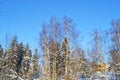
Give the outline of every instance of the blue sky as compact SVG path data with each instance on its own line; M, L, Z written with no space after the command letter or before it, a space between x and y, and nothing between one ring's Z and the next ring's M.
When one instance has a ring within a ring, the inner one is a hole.
M17 35L18 37L18 41L20 42L24 42L25 44L29 43L32 48L38 48L39 36L39 34L41 30L41 25L45 22L49 22L50 18L53 16L57 17L57 19L61 19L65 16L71 17L77 25L77 26L85 37L84 38L84 42L87 42L90 37L88 36L90 31L95 28L103 29L109 29L111 26L110 22L111 24L112 19L119 19L120 17L120 0L0 0L0 45L1 43L4 47L5 45L5 37L8 33L10 36Z

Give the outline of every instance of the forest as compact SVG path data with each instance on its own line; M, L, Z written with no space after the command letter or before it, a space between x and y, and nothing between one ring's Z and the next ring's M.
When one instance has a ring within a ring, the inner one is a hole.
M98 73L102 75L106 75L104 74L109 73L111 77L115 77L115 79L108 79L109 80L120 80L120 20L111 20L111 22L106 24L111 24L111 26L109 30L92 29L91 34L87 34L91 37L91 39L85 48L82 44L85 44L81 41L84 41L83 37L87 35L82 36L81 34L80 27L75 24L73 20L69 17L65 16L60 20L53 16L49 22L50 23L45 23L41 25L42 29L38 36L39 40L39 42L34 43L36 44L38 43L39 48L32 50L29 45L30 44L24 44L24 42L18 42L17 35L13 36L11 40L10 41L9 45L5 50L0 44L0 80L83 80L83 77L85 80L89 79L94 80L96 79L91 79L91 76Z

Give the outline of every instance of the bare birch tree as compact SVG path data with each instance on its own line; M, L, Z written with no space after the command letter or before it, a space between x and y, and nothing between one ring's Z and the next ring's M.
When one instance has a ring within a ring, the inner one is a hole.
M74 32L75 27L73 22L71 18L65 17L64 16L63 23L61 23L57 22L56 18L53 17L50 22L51 23L47 25L43 25L43 29L41 34L40 37L40 44L42 45L40 45L43 51L44 58L44 62L45 72L46 80L52 80L50 79L54 80L58 79L60 76L60 74L64 74L62 77L66 80L71 80L69 79L70 77L70 70L71 72L70 63L69 65L71 54L77 45L76 43L75 45L75 40L77 36L77 32L78 31ZM62 43L62 41L63 41L65 47L64 47L65 49L65 53L63 55L63 51L64 52L62 48L60 48ZM61 69L58 69L58 64L60 66L61 63L59 63L61 60L59 60L61 56L61 59L63 59L63 62L62 63L64 66L59 67ZM64 70L63 73L60 73L57 71L62 71L60 70ZM59 73L59 77L58 74L58 72ZM74 48L73 46L74 44ZM65 70L65 73L64 72Z

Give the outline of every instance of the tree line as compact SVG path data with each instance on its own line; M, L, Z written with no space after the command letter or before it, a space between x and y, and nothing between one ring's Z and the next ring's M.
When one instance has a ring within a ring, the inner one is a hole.
M49 23L45 24L42 25L42 31L40 32L39 39L39 48L34 51L30 50L29 44L25 45L24 46L23 42L19 43L17 39L17 36L14 36L10 43L10 47L9 48L4 50L0 44L0 79L3 80L31 80L35 79L44 80L62 80L60 79L69 80L77 80L81 77L85 77L89 78L90 77L97 72L98 72L98 65L102 63L106 64L108 66L105 71L101 70L100 72L106 72L117 73L117 76L120 77L119 72L120 74L120 20L113 20L111 23L111 27L109 30L105 31L101 31L97 29L93 30L92 33L91 38L92 38L90 42L87 46L88 47L84 49L81 44L82 42L82 38L80 32L74 22L71 18L65 16L62 20L57 20L56 17L52 17ZM40 52L37 51L40 50Z

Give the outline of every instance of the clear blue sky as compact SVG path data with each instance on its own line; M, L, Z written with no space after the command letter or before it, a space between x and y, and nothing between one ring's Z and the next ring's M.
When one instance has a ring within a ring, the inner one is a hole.
M111 27L110 23L112 20L113 19L119 19L120 17L120 0L0 0L0 43L4 46L5 41L5 37L8 33L11 37L12 36L16 34L18 37L18 41L20 42L29 43L32 48L34 48L38 47L39 32L41 31L41 24L45 22L48 22L52 16L56 16L59 20L60 19L66 15L67 16L72 18L77 25L78 27L85 36L86 36L84 40L87 41L89 33L92 29L96 28L107 29Z

